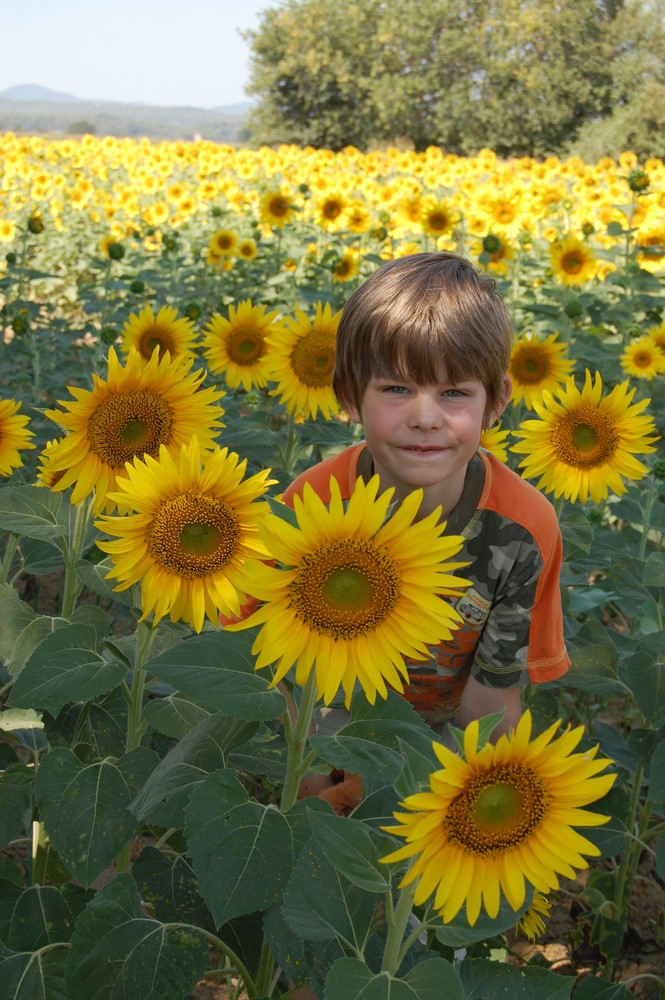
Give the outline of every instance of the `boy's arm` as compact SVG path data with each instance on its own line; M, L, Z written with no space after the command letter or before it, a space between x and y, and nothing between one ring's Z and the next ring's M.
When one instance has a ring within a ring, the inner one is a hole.
M516 727L522 713L522 688L518 686L499 688L490 687L482 684L471 675L466 684L460 700L458 715L461 728L465 728L469 723L484 716L503 711L504 717L494 730L492 736L494 742L501 734L505 734Z

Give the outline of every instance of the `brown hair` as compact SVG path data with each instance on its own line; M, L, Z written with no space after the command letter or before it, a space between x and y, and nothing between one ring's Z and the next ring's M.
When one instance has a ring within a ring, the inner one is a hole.
M390 261L368 278L345 303L338 328L333 387L341 403L361 408L362 399L370 378L411 378L419 384L436 383L442 361L452 384L478 379L487 391L487 416L504 400L504 377L509 369L512 338L511 318L492 278L482 274L467 260L450 252L414 254Z

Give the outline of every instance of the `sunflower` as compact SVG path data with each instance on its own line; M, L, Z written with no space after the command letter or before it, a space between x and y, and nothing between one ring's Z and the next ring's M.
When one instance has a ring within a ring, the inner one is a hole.
M143 308L139 314L131 314L122 331L121 349L126 356L134 347L145 361L150 361L154 351L158 350L160 359L167 351L172 360L178 357L193 357L196 337L193 322L187 318L179 318L176 309L168 306L161 307L156 316L149 305Z
M426 197L422 202L420 216L420 225L426 235L439 236L451 232L454 226L459 220L460 215L459 211L450 200L444 199L439 200L432 197Z
M339 407L332 388L332 375L335 361L336 335L341 312L333 313L329 303L318 302L313 319L296 306L294 319L288 316L269 339L270 353L270 379L278 383L270 395L280 395L280 400L290 413L302 413L313 420L320 410L326 420L339 414Z
M5 477L10 475L13 470L22 466L23 462L20 452L26 449L32 449L36 447L30 440L34 435L32 431L28 430L29 417L18 413L21 403L11 399L0 400L0 475Z
M637 338L627 345L620 358L621 366L624 372L630 376L650 380L665 371L665 357L658 344L652 336L646 334Z
M400 885L405 886L418 879L414 900L418 906L434 895L433 904L446 923L455 917L465 903L468 922L473 927L483 906L491 919L497 916L502 892L513 910L521 909L526 897L526 881L543 894L559 887L558 876L575 877L575 870L589 867L583 855L599 856L598 848L573 828L601 825L609 818L582 808L606 795L615 780L615 774L599 775L611 761L596 758L597 747L585 753L572 753L585 732L582 725L555 738L558 722L531 741L532 718L527 710L513 732L500 737L495 746L489 743L479 748L479 721L471 722L465 729L463 759L437 741L432 745L442 767L430 775L428 790L408 796L400 805L409 812L393 814L399 826L382 828L407 840L405 845L382 859L387 864L414 858Z
M107 577L119 581L115 589L121 591L141 582L142 620L153 614L155 624L167 614L173 621L184 620L200 633L205 617L217 625L220 614L238 616L244 595L238 588L239 575L247 560L269 556L259 536L259 520L267 511L266 505L255 503L272 481L267 469L243 481L247 461L239 462L238 456L218 447L202 455L197 436L181 446L179 456L171 454L165 445L160 446L158 460L149 455L126 464L126 476L117 476L118 491L111 496L123 510L132 511L124 516L103 515L95 525L114 539L96 542L101 550L111 555L113 568Z
M535 891L531 905L524 915L518 922L516 926L516 930L522 931L529 940L533 942L544 933L546 926L545 921L549 916L551 908L551 903L547 897L541 892Z
M261 197L259 205L259 216L262 222L274 228L280 228L291 221L295 213L295 209L292 198L284 188L280 187L266 191Z
M514 259L514 253L511 245L505 236L489 233L476 243L475 254L488 271L500 275L507 274L510 262Z
M544 390L553 391L570 375L573 364L566 355L566 345L558 343L556 333L542 340L532 332L528 332L520 337L516 337L511 351L510 374L513 383L512 402L516 406L523 400L528 409L533 409L534 401L540 401Z
M266 307L252 304L251 300L246 300L237 307L229 305L228 319L217 313L213 314L210 322L203 332L203 350L210 369L213 373L224 374L229 387L234 388L241 386L248 392L252 386L264 387L267 382L268 345L267 336L273 327L278 312L266 312Z
M227 229L223 229L214 233L210 238L209 243L208 262L217 262L219 258L231 256L235 253L238 240L238 235L235 231Z
M570 234L550 244L550 260L555 275L560 282L567 286L580 285L595 277L598 269L598 263L591 250L585 243L576 237Z
M352 248L347 248L337 260L333 264L333 282L346 282L354 279L358 275L360 263L360 256L358 251Z
M49 474L64 473L50 488L60 492L73 485L71 500L76 505L95 490L95 513L112 510L114 505L106 496L114 488L116 477L135 456L158 455L162 444L175 451L197 434L203 447L210 447L223 424L220 419L224 411L216 402L225 393L209 388L200 388L205 376L204 370L190 371L193 360L186 358L171 359L167 353L160 359L156 351L146 365L137 350L131 347L124 369L112 347L108 355L108 381L93 374L93 391L69 387L75 401L59 401L65 410L45 410L46 415L70 432L58 445L57 453L49 458Z
M337 227L341 224L347 205L347 200L343 195L333 192L329 192L320 198L316 206L316 220L319 225L328 229Z
M331 478L331 500L328 508L307 483L302 498L295 497L296 528L274 514L262 523L263 537L279 567L253 563L243 588L265 604L233 629L263 625L253 645L257 670L275 663L273 687L295 666L295 682L303 687L314 668L318 695L328 704L342 685L348 706L355 683L359 682L371 704L391 686L401 692L408 675L403 657L425 658L428 645L448 640L461 619L441 595L458 595L469 582L452 575L462 564L447 561L461 549L462 537L444 535L445 524L438 523L440 509L414 523L422 497L422 490L413 491L386 522L392 488L377 496L380 481L375 475L367 485L360 479L347 505L342 501L338 482Z
M256 258L258 251L257 245L255 240L249 237L241 240L238 244L236 252L238 257L245 260L252 260Z
M619 496L627 491L622 479L640 480L648 470L634 455L654 453L653 441L658 440L653 419L642 412L651 400L647 399L632 405L635 389L628 390L628 380L616 386L604 397L600 373L596 371L594 380L587 369L583 391L578 390L572 375L557 392L558 402L546 389L541 403L535 401L534 406L539 418L523 421L515 434L523 439L510 450L527 456L520 462L525 477L541 477L537 487L574 502L579 498L584 504L589 496L597 504L607 497L609 489Z
M480 447L492 453L502 462L506 463L508 459L506 442L510 435L510 431L502 431L500 423L495 426L484 430L481 435L480 442Z

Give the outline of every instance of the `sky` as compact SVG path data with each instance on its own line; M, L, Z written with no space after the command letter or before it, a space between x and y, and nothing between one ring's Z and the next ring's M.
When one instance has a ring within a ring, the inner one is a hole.
M0 0L0 20L3 41L0 62L0 92L17 85L35 84L84 99L208 108L248 101L244 88L249 78L249 50L238 31L259 26L259 12L278 5L281 0Z

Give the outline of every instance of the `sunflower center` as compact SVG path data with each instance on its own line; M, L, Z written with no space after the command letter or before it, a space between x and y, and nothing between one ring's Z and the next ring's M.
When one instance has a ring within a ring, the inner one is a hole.
M303 384L312 387L330 386L334 364L336 339L334 335L320 331L313 331L297 341L292 353L291 362L294 373Z
M511 372L519 384L538 384L550 373L550 367L547 356L538 348L530 347L517 351L511 364Z
M238 365L245 366L253 364L265 351L265 340L257 329L245 328L233 331L227 341L226 349L230 359Z
M569 274L578 274L582 271L585 262L583 257L578 251L570 251L562 256L560 264L562 270Z
M632 360L635 367L640 368L647 369L653 364L653 357L648 351L638 351L633 356Z
M240 528L233 510L220 498L195 491L189 491L162 502L147 535L147 547L154 561L172 574L191 579L202 577L217 571L227 564L236 551L240 534Z
M334 540L314 553L308 553L302 560L290 588L293 602L297 615L316 631L330 636L334 639L348 639L374 630L391 612L399 598L401 577L397 566L386 551L365 540L351 538Z
M152 389L126 392L112 392L100 402L88 419L87 434L90 447L100 460L113 468L121 468L137 454L142 457L145 453L157 458L160 445L171 442L173 423L173 410L164 398Z
M152 326L144 331L140 338L138 346L139 351L144 359L150 360L155 349L159 348L159 354L160 360L166 351L173 353L175 346L174 340L169 332L157 326Z
M452 802L443 823L449 841L474 854L487 855L509 850L529 839L546 814L550 798L549 792L541 778L528 766L518 763L495 765L469 779L462 791Z
M268 209L271 214L276 217L279 218L286 216L290 210L290 202L284 197L280 196L276 196L271 198L268 204Z
M590 405L582 405L571 412L554 428L553 443L556 457L566 464L579 468L586 468L601 465L613 455L618 445L618 439L615 427L607 414Z

